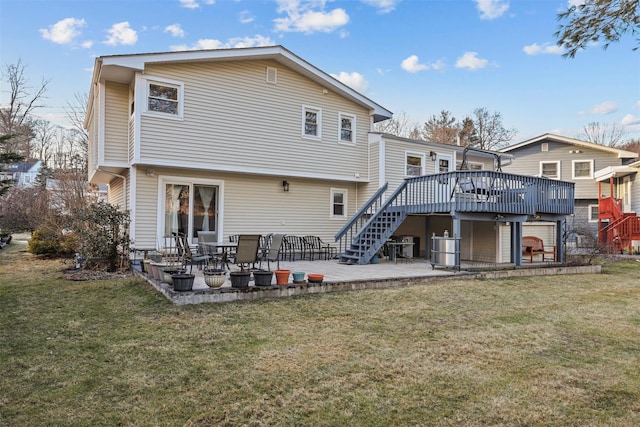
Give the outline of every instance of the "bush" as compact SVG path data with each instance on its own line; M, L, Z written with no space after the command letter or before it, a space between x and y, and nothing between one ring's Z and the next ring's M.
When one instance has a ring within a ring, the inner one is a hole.
M44 226L43 227L33 232L28 244L28 250L32 253L38 255L67 256L72 255L77 249L77 243L73 234L57 233L52 227Z
M80 244L80 254L85 260L82 268L99 269L106 267L110 272L127 264L129 260L129 249L130 243L128 231L130 222L129 213L120 211L118 207L102 202L98 202L81 209L78 213L74 231Z

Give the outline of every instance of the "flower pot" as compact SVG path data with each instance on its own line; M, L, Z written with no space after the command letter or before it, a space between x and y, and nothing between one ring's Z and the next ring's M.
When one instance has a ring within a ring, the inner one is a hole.
M230 272L231 286L234 288L248 288L251 275L251 271L241 271L237 272Z
M256 286L271 286L272 279L273 273L272 271L255 271L253 272L254 278L254 282Z
M173 286L175 291L192 291L195 275L193 274L179 273L181 274L176 274L172 275Z
M225 270L221 269L214 269L210 270L204 270L203 273L205 283L211 288L217 288L221 287L224 283L226 279L226 274Z
M323 274L313 274L309 273L307 277L308 277L308 282L311 283L315 283L317 284L322 283L324 276Z
M161 280L160 273L158 266L159 263L152 260L149 264L149 275L152 279L157 280Z
M172 275L185 273L187 271L183 269L178 269L162 268L161 271L162 282L169 283L167 284L173 285L173 282Z
M293 279L294 283L304 283L305 277L305 272L293 272Z
M290 270L277 270L275 271L276 279L276 284L279 285L286 285L290 282L289 281Z

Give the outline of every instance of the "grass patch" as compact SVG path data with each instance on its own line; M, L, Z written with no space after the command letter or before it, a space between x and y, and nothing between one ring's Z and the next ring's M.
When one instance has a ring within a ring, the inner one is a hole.
M37 259L13 243L0 253L0 425L188 425L354 425L626 425L640 425L640 263L619 263L606 267L603 275L534 277L493 280L451 280L403 288L313 295L286 299L175 307L142 281L131 278L77 282L65 280L62 273L72 262Z

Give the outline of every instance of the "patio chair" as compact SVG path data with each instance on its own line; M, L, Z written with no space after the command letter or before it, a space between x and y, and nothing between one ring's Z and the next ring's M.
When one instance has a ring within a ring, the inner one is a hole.
M285 252L285 257L290 261L295 261L298 256L301 261L305 259L308 252L307 244L303 237L290 235L286 235L284 240Z
M179 255L181 256L183 265L186 267L187 263L190 267L190 271L192 271L193 263L197 263L200 267L211 258L211 256L206 254L202 254L197 252L194 253L191 248L188 241L188 237L185 235L176 235L176 247L177 245Z
M258 254L260 243L260 235L239 235L237 248L234 263L240 267L243 272L246 264L248 269L250 264L256 265L255 264L258 260Z
M304 238L307 243L307 248L310 253L310 260L314 260L316 253L319 259L329 260L335 253L335 248L329 244L324 242L320 237L316 236L305 236Z
M279 264L280 256L283 246L285 234L274 234L271 238L270 244L264 255L260 260L260 268L262 267L262 263L263 259L267 259L268 269L270 272L270 262L277 262L277 269L280 269Z

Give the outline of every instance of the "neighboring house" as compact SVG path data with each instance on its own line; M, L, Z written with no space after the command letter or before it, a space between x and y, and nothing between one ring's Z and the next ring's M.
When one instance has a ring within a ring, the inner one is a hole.
M512 145L501 150L514 156L514 163L504 170L556 179L575 183L575 212L567 221L567 231L578 241L569 243L580 243L580 239L587 235L594 236L598 234L599 209L598 208L600 192L596 176L600 170L623 167L638 158L638 153L622 150L563 136L551 134L546 134ZM525 225L527 229L549 234L544 223L533 222ZM632 196L628 191L629 187L620 187L618 196L627 201L627 210Z
M595 178L598 183L598 192L599 196L598 205L599 220L598 225L600 244L608 247L614 251L628 251L640 254L640 160L625 165L608 166L595 172Z
M0 179L14 179L14 187L23 188L35 187L36 179L42 167L42 160L31 160L29 161L15 163L8 166L6 171L2 172Z
M107 56L96 59L85 123L89 136L89 183L108 184L108 201L132 212L130 235L136 247L158 248L169 234L184 233L195 244L198 231L216 231L219 242L241 233L316 235L328 242L337 242L344 260L366 264L391 235L414 237L416 254L428 256L432 233L443 234L445 229L460 238L462 256L470 259L483 248L488 260L495 261L499 252L495 221L513 223L514 248L510 257L518 265L521 261L519 248L522 222L535 215L558 221L573 212L573 185L531 177L494 172L497 164L510 155L406 139L372 132L374 123L390 118L393 113L281 47L270 47ZM556 198L550 203L541 203L537 194L543 187ZM455 169L464 162L464 172Z

